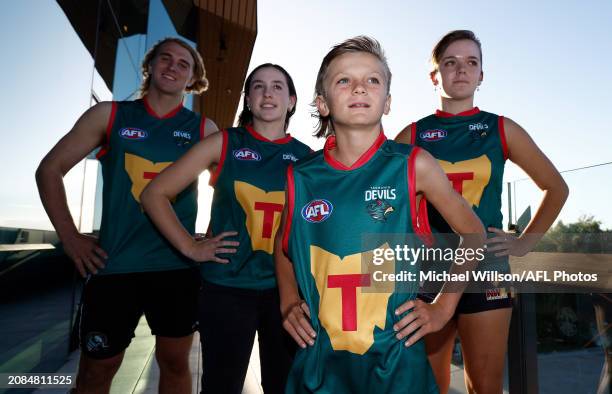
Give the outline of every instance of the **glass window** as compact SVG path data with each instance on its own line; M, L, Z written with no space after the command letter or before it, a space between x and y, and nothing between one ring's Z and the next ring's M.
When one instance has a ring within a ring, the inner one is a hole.
M535 252L524 256L531 270L547 269L552 279L553 270L570 274L598 274L599 281L591 283L576 276L564 288L559 288L558 282L551 286L549 291L540 290L535 296L535 316L537 339L537 349L538 381L541 392L570 393L609 393L610 368L612 359L611 337L609 325L612 320L612 298L610 293L608 272L612 257L612 218L609 203L612 199L612 190L601 186L601 180L612 178L612 164L588 168L572 170L562 174L570 190L569 197L560 215L564 220L551 228L537 247ZM541 199L541 192L531 180L512 181L512 200L515 219L528 210L534 213ZM601 284L607 285L609 290L602 289Z

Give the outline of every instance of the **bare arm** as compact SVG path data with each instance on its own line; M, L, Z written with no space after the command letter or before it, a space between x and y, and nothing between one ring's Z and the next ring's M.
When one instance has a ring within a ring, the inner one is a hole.
M425 151L421 150L415 160L416 176L416 190L423 193L431 204L437 209L444 219L461 237L459 248L471 249L475 250L482 247L486 238L483 225L468 204L452 187L447 177L435 159ZM419 300L409 301L405 303L395 311L398 315L412 309L414 309L401 319L394 327L398 333L399 340L415 332L406 342L406 346L410 346L428 333L440 330L452 316L467 283L460 284L456 283L451 284L447 282L431 305ZM450 272L460 274L475 268L478 263L473 259L467 259L463 265L453 264Z
M228 260L217 257L215 253L234 253L236 249L226 249L227 246L237 246L239 242L223 241L226 236L236 235L236 232L228 232L217 235L213 238L201 241L195 240L184 227L176 215L170 201L196 179L202 171L219 162L221 154L223 138L221 133L215 133L198 143L177 161L168 167L152 180L140 196L143 207L162 234L168 239L173 246L186 256L196 261L213 261L226 264Z
M307 343L312 346L313 345L316 334L309 322L310 312L308 307L304 300L300 298L298 287L292 262L284 252L282 246L282 240L286 225L287 207L286 203L281 218L281 224L275 236L274 251L274 256L275 268L280 298L281 313L283 320L283 328L290 334L300 347L305 348Z
M106 130L113 104L109 102L102 102L88 109L78 120L72 129L60 140L42 160L36 172L36 180L41 200L45 209L63 244L65 251L72 260L81 275L85 276L87 271L94 273L104 266L102 259L106 258L106 253L97 246L97 242L92 238L79 233L69 212L63 178L65 174L94 149L104 142Z
M568 186L552 163L539 148L523 128L510 119L504 117L504 128L505 128L509 159L520 167L534 182L543 191L543 197L534 216L518 239L507 235L500 229L488 228L494 232L498 235L490 239L486 243L496 245L489 248L489 251L497 251L496 256L508 255L523 256L532 250L543 235L550 227L560 212L569 194Z
M417 179L417 190L421 187L427 199L438 211L453 230L461 236L460 248L472 249L483 248L486 237L483 224L465 199L453 189L446 175L433 157L427 151L422 151L416 159ZM442 288L441 297L451 296L458 301L463 289L451 287L447 282ZM477 261L471 260L461 265L453 264L451 272L461 273L466 271L476 269Z

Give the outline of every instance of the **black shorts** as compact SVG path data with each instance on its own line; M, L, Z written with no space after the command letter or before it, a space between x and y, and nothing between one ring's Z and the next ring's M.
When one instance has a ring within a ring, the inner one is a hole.
M495 287L492 285L490 289L486 289L484 292L472 293L463 293L455 311L454 318L459 314L466 314L477 313L486 311L513 307L513 297L511 292L508 288L502 287ZM416 297L430 304L438 294L433 293L420 293Z
M93 359L106 359L121 353L130 343L141 316L145 315L152 334L158 336L179 338L190 335L197 329L197 297L201 282L199 271L191 269L121 274L95 275L89 277L84 286L79 313L78 330L79 341L82 352Z
M455 317L459 314L468 314L513 307L512 283L506 282L499 282L495 283L488 281L470 283L468 287L469 290L463 293L455 311ZM478 269L506 274L510 273L509 261L507 256L500 257L496 257L488 253L485 260L480 263ZM433 301L443 284L443 282L425 282L421 284L421 288L417 298L429 303ZM421 266L421 270L436 270L436 265L442 264L438 262L430 262ZM452 267L447 263L442 267L442 271L448 272ZM441 234L447 236L456 234Z

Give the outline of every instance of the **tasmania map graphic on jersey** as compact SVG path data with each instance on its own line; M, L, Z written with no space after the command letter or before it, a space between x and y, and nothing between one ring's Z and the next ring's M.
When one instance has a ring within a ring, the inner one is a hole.
M135 200L140 204L140 195L144 189L152 179L167 167L173 163L171 162L164 162L154 163L148 160L133 154L125 153L125 169L128 174L132 184L131 192Z
M438 160L440 165L453 185L453 188L469 202L471 206L479 206L482 195L485 188L488 184L491 176L491 163L486 155L482 155L476 158L453 163L442 160Z
M311 263L311 272L315 280L320 299L319 312L319 320L327 332L334 350L345 350L362 356L373 345L375 326L384 331L387 314L387 305L394 288L382 288L378 284L373 292L374 285L371 273L362 271L362 258L368 259L372 255L372 251L361 253L351 254L342 258L317 246L310 245ZM395 260L389 260L379 269L389 273L395 271ZM386 244L380 248L389 248Z

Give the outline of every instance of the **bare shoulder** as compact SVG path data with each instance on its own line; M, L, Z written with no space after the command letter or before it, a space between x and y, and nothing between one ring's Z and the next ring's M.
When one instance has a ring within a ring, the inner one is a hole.
M220 143L223 139L223 135L225 131L226 130L216 130L211 132L211 134L207 136L207 138L201 141L200 140L200 144Z
M107 120L111 115L113 111L113 107L116 106L116 102L108 101L103 101L105 102L100 102L89 108L86 112L91 114L93 116L99 117Z
M111 119L114 105L112 102L101 102L87 109L76 122L72 128L51 150L45 157L41 163L41 168L57 166L64 174L97 147L103 144L106 138L106 130Z
M111 116L113 116L113 109L116 104L110 101L108 102L100 102L86 110L77 122L73 130L80 133L85 132L103 135L106 133L106 129L109 123Z
M199 152L206 151L220 152L222 148L223 142L223 131L213 131L203 139L198 142L192 149Z
M514 163L518 158L520 161L519 154L522 152L528 153L529 155L537 153L538 149L536 144L524 128L510 118L504 117L504 131L508 149L508 156Z
M430 194L433 193L438 193L446 192L446 188L452 189L444 172L435 158L428 152L426 150L417 148L416 156L414 160L414 166L416 174L417 191L421 191L429 194L428 198L431 200L440 197Z
M207 117L205 120L204 133L204 137L207 137L214 133L219 131L219 129L215 122L211 119Z
M519 137L521 135L528 135L524 128L521 126L516 122L510 118L506 117L505 116L503 120L504 124L504 130L507 139L515 137L518 133Z
M400 132L395 138L394 140L399 143L410 144L411 142L411 124L409 124L402 130Z
M417 154L415 161L415 168L417 172L422 172L440 167L437 161L430 153L425 150L421 148L414 148L419 150L413 154Z

